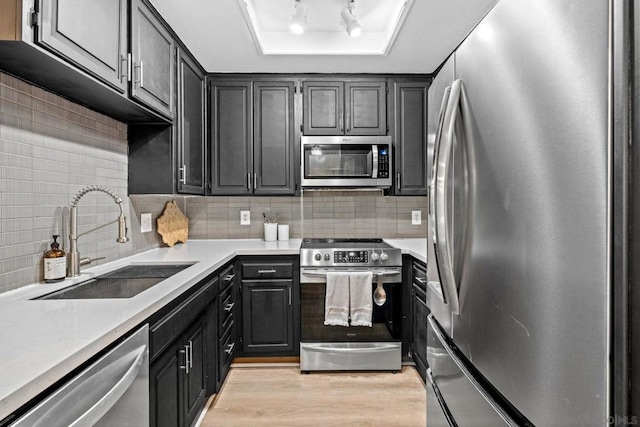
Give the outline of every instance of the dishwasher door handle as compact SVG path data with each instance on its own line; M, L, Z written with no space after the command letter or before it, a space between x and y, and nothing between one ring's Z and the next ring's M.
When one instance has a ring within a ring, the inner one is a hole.
M101 380L106 382L111 381L115 382L109 391L94 404L83 414L77 420L70 424L70 427L78 427L82 426L93 425L99 420L113 407L129 388L142 369L147 355L147 346L142 346L137 349L137 355L125 373L115 381L109 376L113 373L108 369L103 369L96 377L97 382ZM115 364L121 361L124 357L113 363Z

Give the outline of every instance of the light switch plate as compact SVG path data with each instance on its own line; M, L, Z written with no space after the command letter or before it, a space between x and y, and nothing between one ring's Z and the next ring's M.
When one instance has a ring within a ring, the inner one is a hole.
M421 223L421 211L417 210L419 211L412 211L411 222L412 220L412 225L420 225Z
M141 228L141 233L144 233L152 231L152 217L151 213L145 213L141 214L141 222L140 220Z
M242 210L244 211L240 211L240 224L243 225L250 225L250 211L246 210Z

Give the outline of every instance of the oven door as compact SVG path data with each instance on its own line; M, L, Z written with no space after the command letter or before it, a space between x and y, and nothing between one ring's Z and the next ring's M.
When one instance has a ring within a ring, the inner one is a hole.
M394 269L391 275L383 277L383 286L386 293L386 301L380 306L373 304L372 327L352 326L324 326L326 281L320 269L303 269L301 271L300 291L301 299L301 349L301 371L324 370L390 370L395 371L401 369L401 359L402 289L400 268ZM372 287L372 295L377 284L375 278Z

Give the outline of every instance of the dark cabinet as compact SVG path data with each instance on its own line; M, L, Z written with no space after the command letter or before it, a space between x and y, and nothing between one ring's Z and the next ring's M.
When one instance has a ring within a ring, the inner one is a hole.
M387 135L386 106L386 82L361 80L355 81L319 81L309 80L304 83L303 96L303 134L308 135Z
M247 257L240 260L241 282L240 291L242 298L241 312L242 323L241 334L242 354L248 356L294 356L299 354L299 261L291 257Z
M294 147L294 109L293 105L294 83L282 81L212 81L210 86L211 194L220 195L291 195L295 193L295 167L296 157Z
M427 361L427 318L429 311L426 302L426 267L421 263L413 261L412 288L412 310L413 334L412 355L418 371L424 382L426 377Z
M205 403L206 396L214 391L206 386L212 382L209 377L212 373L211 360L215 358L216 347L208 342L215 327L215 309L214 300L218 290L218 278L215 274L196 286L195 291L173 303L150 319L150 426L188 426L193 424Z
M175 193L204 195L206 179L206 138L205 134L206 100L204 72L197 63L186 51L179 49L177 81L178 105L176 119L174 125L133 124L129 126L129 152L128 185L130 194L171 194Z
M125 93L127 88L127 52L128 28L127 0L91 0L79 1L57 0L40 0L40 25L36 35L37 43L63 57L121 93Z
M174 117L176 46L176 42L157 14L142 0L131 0L131 55L132 59L131 68L131 97L171 119Z
M254 120L253 156L254 194L262 194L293 195L295 191L294 162L297 158L294 149L294 103L293 99L295 87L294 82L283 82L255 81L254 86L254 104L253 108Z
M250 81L212 81L210 88L210 109L211 169L210 173L211 185L210 194L221 195L240 195L252 193L253 178L251 168L252 111L251 107L252 85Z
M205 157L205 119L206 115L205 88L205 79L203 69L189 56L179 49L178 54L178 66L177 81L178 91L178 107L176 124L177 166L178 175L177 182L177 192L182 193L205 195Z
M251 281L242 280L243 338L243 354L262 353L282 353L289 354L294 350L293 335L293 308L292 304L293 280L283 280Z
M219 294L217 300L217 329L218 333L216 366L217 374L215 391L219 391L229 371L232 361L237 353L236 344L236 329L234 312L236 311L235 276L233 264L223 270L219 276L221 285Z
M394 81L389 110L393 116L392 119L391 130L393 134L395 147L395 169L396 173L394 191L395 195L426 195L428 186L427 167L427 97L429 82L425 81Z

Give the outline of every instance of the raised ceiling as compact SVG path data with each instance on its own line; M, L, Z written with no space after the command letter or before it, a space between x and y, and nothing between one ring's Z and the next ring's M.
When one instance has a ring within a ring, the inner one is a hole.
M239 0L151 0L152 3L208 72L273 73L433 73L438 67L496 2L498 0L414 0L388 53L384 55L343 54L339 55L264 55L256 45L245 19ZM251 0L262 8L267 4L271 14L281 16L288 21L293 11L293 0ZM367 3L380 0L356 0L357 16L360 9L369 11ZM341 25L337 15L333 25ZM335 0L323 0L329 4Z
M354 11L363 32L357 37L349 37L341 17L341 12L346 9L348 4L346 0L301 0L299 7L306 11L305 31L301 34L293 34L289 28L290 17L294 9L292 0L274 0L269 2L262 0L238 0L246 22L258 50L263 54L325 55L329 54L346 55L387 55L392 46L395 37L402 26L404 19L411 7L413 0L358 0L354 2Z

